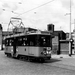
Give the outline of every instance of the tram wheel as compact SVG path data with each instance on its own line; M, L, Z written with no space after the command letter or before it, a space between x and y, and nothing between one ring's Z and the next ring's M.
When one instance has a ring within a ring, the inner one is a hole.
M28 58L29 57L25 56L25 60L28 60Z
M32 57L28 57L28 59L31 63L34 59Z
M9 57L12 56L10 54L6 54L8 58Z
M20 56L19 55L15 58L20 59Z
M47 59L50 60L52 58L50 57Z
M39 62L43 63L44 62L46 61L42 58L39 58Z

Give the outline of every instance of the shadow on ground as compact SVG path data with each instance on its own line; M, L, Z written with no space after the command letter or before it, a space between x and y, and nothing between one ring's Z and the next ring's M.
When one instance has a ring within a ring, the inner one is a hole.
M8 58L9 59L22 61L26 62L37 63L53 63L58 62L63 60L52 58L50 60L46 60L43 62L38 61L40 60L31 60L33 61L22 59L18 59L10 57L5 56L3 57L7 59Z
M43 63L53 63L61 61L60 59L56 59L52 58L53 59L47 60Z
M35 63L53 63L58 62L63 60L57 59L51 58L53 59L47 60L46 60L43 62L37 61L39 60L35 61L37 60L30 61L28 62Z

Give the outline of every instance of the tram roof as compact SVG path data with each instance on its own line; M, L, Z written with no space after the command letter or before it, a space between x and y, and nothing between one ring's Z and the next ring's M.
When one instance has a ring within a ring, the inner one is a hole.
M45 33L46 32L36 33L32 33L28 32L30 33L21 33L9 35L4 38L10 38L15 37L24 36L27 35L25 36L30 35L51 35L51 34L47 32Z

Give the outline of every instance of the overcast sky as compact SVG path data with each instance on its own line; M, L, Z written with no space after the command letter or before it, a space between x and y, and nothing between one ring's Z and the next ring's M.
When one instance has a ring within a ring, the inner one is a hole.
M55 30L63 30L64 32L69 32L69 30L70 28L69 28L69 25L70 25L70 15L66 15L66 13L69 13L70 12L70 0L53 0L53 1L52 0L0 0L0 22L2 25L3 26L3 30L7 30L9 21L10 22L10 19L11 17L15 17L18 16L19 18L22 18L22 21L23 22L25 27L32 27L32 28L36 28L41 30L47 30L47 26L48 24L54 24L55 25ZM72 29L71 29L73 31L74 28L74 19L75 19L75 0L71 0L72 1L72 24L71 24ZM37 7L41 5L43 5L43 6L40 7L39 8L36 8ZM29 10L34 9L34 10L30 11ZM22 14L20 16L17 15ZM48 3L48 4L45 4L45 3ZM27 13L24 13L24 12L27 12ZM51 3L50 1L52 1ZM49 4L48 2L50 2ZM44 6L43 4L45 4ZM34 8L36 8L35 10ZM14 13L12 11L14 11ZM27 12L28 10L29 12ZM16 13L17 13L17 14Z

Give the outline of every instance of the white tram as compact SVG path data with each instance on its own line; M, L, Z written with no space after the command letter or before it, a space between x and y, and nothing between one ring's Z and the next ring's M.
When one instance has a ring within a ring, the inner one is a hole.
M5 39L5 54L8 56L16 57L17 58L22 56L26 58L27 59L31 60L32 59L42 59L40 60L50 59L51 58L52 44L52 36L50 34L38 33L30 33L26 34L24 33L20 33L22 34L17 34L9 36L8 35Z

